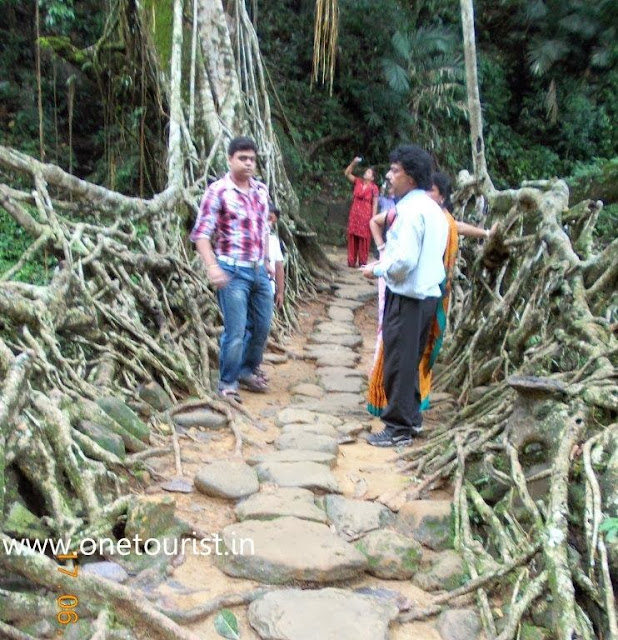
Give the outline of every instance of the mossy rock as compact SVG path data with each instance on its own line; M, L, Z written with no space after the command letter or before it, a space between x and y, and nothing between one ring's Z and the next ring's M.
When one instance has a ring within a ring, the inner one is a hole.
M176 528L175 511L175 500L170 496L164 496L154 500L149 500L142 498L136 500L129 506L125 531L125 536L130 539L138 536L141 541L151 538L162 538Z
M150 429L124 402L112 396L107 396L97 400L97 405L119 424L135 437L147 443L150 435Z
M452 522L452 501L440 500L416 500L405 503L400 510L396 518L395 527L403 535L412 537L422 544L436 551L441 551L453 547Z
M93 631L91 623L83 618L81 618L74 623L66 625L57 625L63 632L62 636L63 640L81 640L92 637Z
M356 548L368 558L368 573L384 579L394 579L403 580L411 578L418 570L422 559L422 549L420 544L414 540L390 530L377 530L368 534L355 544Z
M78 425L78 429L101 447L122 459L124 459L126 452L123 440L119 435L111 432L104 427L89 421L81 420Z
M139 398L152 407L157 411L165 411L172 408L173 404L167 392L154 380L140 386L139 391Z
M489 504L493 505L503 498L508 489L508 487L500 483L490 475L484 460L477 460L466 466L466 479L472 483L485 501ZM499 467L496 463L498 456L493 461L494 466Z
M546 628L538 626L525 622L521 626L520 634L519 636L520 640L549 640L552 636L551 632Z
M51 533L36 516L22 504L18 502L14 502L9 509L8 513L2 525L2 530L6 533L16 538L41 539L47 538Z
M141 546L137 552L132 544L130 554L112 554L110 555L129 575L137 575L144 571L148 571L149 581L156 583L163 581L166 576L167 569L172 559L182 551L183 547L182 531L180 527L176 526L160 537L153 536L149 537L149 547L148 552ZM192 544L188 544L187 551L193 548ZM189 541L197 544L198 541Z
M426 591L432 591L443 590L450 591L459 587L466 583L468 576L464 561L458 553L452 550L448 550L439 553L432 557L430 566L416 573L413 579L415 585Z

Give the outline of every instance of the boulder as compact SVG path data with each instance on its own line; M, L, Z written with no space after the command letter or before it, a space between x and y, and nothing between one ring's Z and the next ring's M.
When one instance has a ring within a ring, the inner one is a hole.
M368 572L380 578L387 579L405 580L410 578L418 571L422 556L422 549L420 544L414 540L390 530L377 530L369 533L356 543L355 547L368 558Z
M95 575L110 581L122 584L128 580L129 575L124 568L115 562L107 561L101 561L99 562L93 562L84 564L81 568L84 573Z
M227 425L227 418L222 414L206 409L196 409L190 411L179 413L173 416L174 423L179 427L187 429L193 428L216 429L221 429Z
M122 437L102 426L86 420L81 420L77 425L78 430L87 436L102 448L114 454L122 460L126 454L125 446Z
M436 624L442 640L477 640L481 634L481 626L478 614L473 609L450 609L443 612L440 616Z
M150 428L121 400L112 396L108 396L97 399L97 404L114 420L135 437L147 443L150 436Z
M404 535L413 537L422 544L436 551L452 548L452 525L451 502L444 500L414 500L404 504L399 511L395 524L395 528Z
M347 540L354 540L369 532L387 525L393 521L394 516L390 510L380 503L346 498L338 495L329 495L324 498L325 510L329 519L335 527L338 534Z
M147 403L157 411L165 411L173 407L172 401L166 391L156 381L151 381L140 386L138 392L140 399Z
M197 490L209 496L230 499L240 499L255 493L260 489L257 475L254 469L243 461L235 461L219 460L206 465L199 470L194 479L194 484Z
M467 580L467 571L463 560L457 552L451 550L447 550L439 553L432 557L429 566L416 573L413 579L414 584L425 591L433 591L442 590L449 591L457 588L463 585Z
M161 538L168 534L176 528L175 515L175 500L170 496L163 496L152 499L146 499L142 497L136 498L129 506L125 528L125 537L130 539L138 536L139 540L144 541L149 538Z

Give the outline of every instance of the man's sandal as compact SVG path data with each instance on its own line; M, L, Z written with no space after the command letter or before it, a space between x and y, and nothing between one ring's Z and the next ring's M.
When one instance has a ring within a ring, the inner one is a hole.
M268 385L266 381L255 374L252 374L248 376L239 379L239 385L243 388L256 393L264 393L268 391Z
M269 378L262 368L261 367L257 367L253 372L258 378L262 379L265 383L269 383Z
M242 403L242 399L240 395L236 389L229 388L225 388L218 391L218 395L222 398L226 400L232 400L240 404Z

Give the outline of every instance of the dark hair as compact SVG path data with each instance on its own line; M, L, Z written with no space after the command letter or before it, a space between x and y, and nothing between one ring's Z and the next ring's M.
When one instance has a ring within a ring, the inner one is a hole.
M281 213L280 211L275 205L272 201L269 201L269 213L273 213L276 217L278 221L280 218Z
M451 182L449 177L443 172L436 171L431 176L432 185L436 186L440 195L445 199L442 206L450 212L452 213L453 205L450 199L451 193Z
M372 173L374 182L377 183L378 179L378 173L375 167L371 166L370 166L366 168L372 171Z
M251 138L242 136L241 137L237 137L231 140L228 147L228 156L231 157L237 152L240 151L252 150L257 154L258 150L255 142Z
M400 163L405 173L416 182L417 188L427 190L431 189L431 158L429 154L416 145L410 144L399 145L390 155L389 159L391 163Z

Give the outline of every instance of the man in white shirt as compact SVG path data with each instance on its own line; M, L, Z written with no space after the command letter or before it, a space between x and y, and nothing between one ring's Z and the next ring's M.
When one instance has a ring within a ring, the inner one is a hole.
M275 305L280 309L283 308L285 279L284 272L284 261L279 238L276 232L276 228L280 215L280 210L276 208L272 202L269 205L269 223L270 227L269 240L269 259L274 271L274 276L270 278L273 292Z
M391 165L387 176L397 199L397 217L388 232L386 245L382 259L365 267L363 274L368 278L383 276L387 286L383 323L384 365L384 387L388 404L380 416L385 425L383 430L368 437L368 444L384 447L410 444L423 428L418 383L418 368L441 294L440 284L445 278L443 258L448 236L448 224L440 208L425 192L431 188L431 157L416 145L401 145L390 156Z

